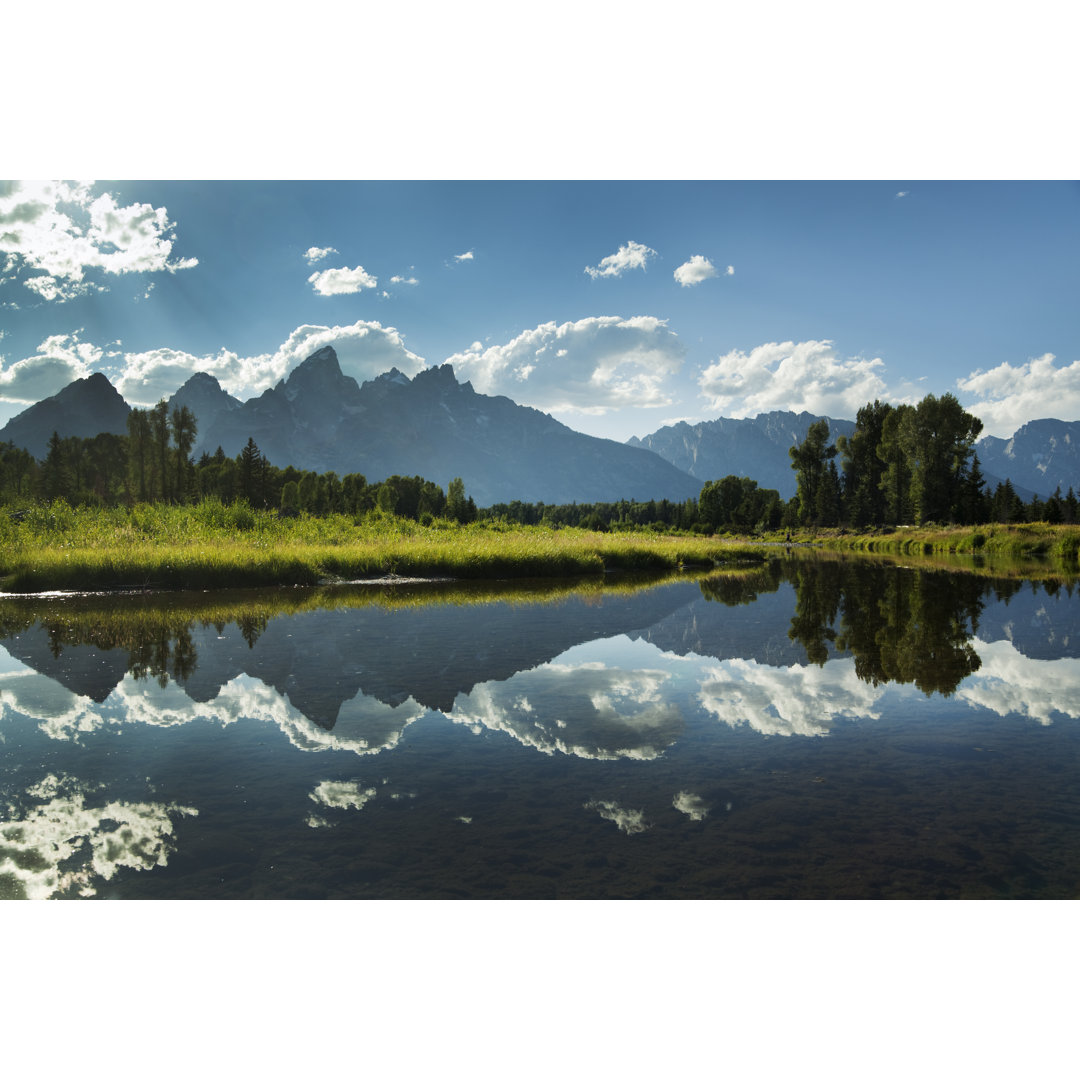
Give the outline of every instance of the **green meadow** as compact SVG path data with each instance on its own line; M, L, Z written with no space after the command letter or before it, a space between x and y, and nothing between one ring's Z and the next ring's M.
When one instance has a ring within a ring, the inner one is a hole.
M0 516L0 590L8 592L171 588L206 589L268 585L309 585L387 577L474 579L581 576L614 571L672 571L688 566L707 567L736 557L745 549L700 535L659 535L652 532L600 533L574 528L508 525L497 522L463 524L437 519L426 525L373 511L358 519L343 515L283 517L274 512L208 500L191 507L141 504L129 509L73 508L62 502L32 507L16 517Z
M212 499L187 507L151 504L112 508L72 507L62 501L38 505L14 515L0 514L0 591L37 593L50 590L217 589L277 585L315 585L389 578L481 580L591 576L613 571L669 572L762 560L782 547L897 557L944 556L979 567L1047 563L1066 573L1076 573L1080 527L1031 524L848 532L819 530L744 538L646 530L598 532L580 528L487 521L464 524L436 518L427 525L374 510L363 515L285 516L239 503L227 505Z

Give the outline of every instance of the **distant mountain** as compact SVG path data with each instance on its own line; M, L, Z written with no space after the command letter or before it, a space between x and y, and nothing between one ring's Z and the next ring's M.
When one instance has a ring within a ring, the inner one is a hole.
M44 459L47 453L48 443L54 431L62 437L77 436L85 439L101 433L126 434L130 407L102 373L95 373L86 378L75 381L53 396L38 402L11 419L0 431L0 442L10 442L29 451L35 458Z
M169 410L186 404L199 421L195 456L221 448L234 458L251 437L272 464L322 472L361 473L372 483L393 475L420 475L445 487L459 475L479 506L516 500L551 503L662 499L679 501L698 496L702 483L731 474L748 477L790 499L797 490L788 450L804 441L809 425L822 418L829 423L831 440L854 431L854 421L777 410L751 419L719 419L695 424L679 423L623 444L578 433L548 415L508 399L477 394L468 382L459 384L450 365L428 368L411 378L394 369L362 384L343 374L332 346L310 356L274 387L244 403L230 396L210 374L196 373L168 400ZM1036 493L1047 499L1058 487L1080 493L1080 423L1046 419L1025 424L1009 440L986 436L976 446L988 491L1007 477L1025 503ZM90 437L100 432L125 433L129 407L103 374L97 373L28 408L0 428L0 442L12 441L43 460L50 435Z
M1080 421L1067 422L1054 419L1041 419L1024 424L1009 440L988 436L977 442L976 449L984 475L1009 478L1019 495L1024 488L1037 493L1047 499L1059 486L1063 495L1072 487L1075 493L1080 494Z
M243 403L225 392L216 378L209 374L200 372L192 375L167 401L170 416L174 408L188 407L196 417L198 430L202 431L217 421L220 414L227 414L241 408Z
M803 442L811 424L825 418L830 426L830 443L840 435L850 436L855 428L854 422L817 416L804 412L773 411L750 419L719 419L691 425L684 422L662 428L642 439L630 438L627 445L650 449L679 469L698 479L700 483L730 475L743 476L755 480L760 487L777 490L784 499L790 499L797 491L796 475L787 450Z
M361 385L341 371L334 348L327 346L310 356L272 389L234 409L222 409L205 425L200 421L196 454L221 448L234 457L251 437L271 463L320 472L361 473L372 483L392 475L420 475L445 487L458 475L479 506L514 500L555 503L664 498L680 501L696 496L702 484L648 450L575 432L546 414L503 398L477 394L468 382L459 384L450 365L427 368L411 379L395 368Z

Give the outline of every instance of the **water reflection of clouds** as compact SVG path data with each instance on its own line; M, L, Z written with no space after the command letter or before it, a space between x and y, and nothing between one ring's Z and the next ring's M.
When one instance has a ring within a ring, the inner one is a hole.
M234 678L209 702L192 700L180 685L170 680L164 687L156 682L127 676L101 705L71 692L50 678L28 671L0 675L0 703L36 721L46 736L59 741L76 741L109 725L138 724L158 728L173 727L200 721L226 726L246 718L276 725L296 748L307 751L345 750L358 754L372 754L396 746L406 727L427 712L412 699L395 707L361 695L342 704L334 730L327 731L295 709L284 695L256 678L244 675Z
M100 725L96 704L89 698L79 696L52 679L27 669L0 674L0 705L38 721L43 731L55 730L61 732L90 732Z
M745 725L765 735L826 736L836 719L876 719L879 715L874 708L885 691L859 679L852 659L833 660L821 667L809 666L771 667L752 660L733 659L705 665L697 699L705 710L733 728Z
M673 805L675 809L686 815L695 821L702 821L708 814L710 808L700 796L687 791L680 791L673 797Z
M449 718L477 730L484 728L505 733L546 754L560 753L590 759L655 758L674 742L683 729L683 716L676 703L663 696L670 673L658 667L635 670L608 666L598 660L571 663L561 659L518 674L504 682L483 683L456 701Z
M100 807L87 807L88 790L69 778L50 776L27 790L26 796L38 805L8 808L0 825L0 897L42 899L61 893L88 897L96 894L96 878L109 882L121 868L140 870L165 866L173 848L173 816L196 816L197 809L170 804L111 801Z
M371 787L361 789L360 781L335 781L327 780L319 783L313 791L309 793L309 798L319 806L335 810L362 809L377 793L377 788ZM333 823L322 817L311 813L305 821L311 828L328 827Z
M972 705L990 710L1000 716L1019 715L1032 719L1043 725L1050 725L1054 713L1080 720L1080 659L1066 658L1051 660L1031 659L1018 652L1010 641L1001 640L990 643L975 638L974 645L982 662L979 671L962 683L957 692L958 698Z
M644 819L644 811L625 808L613 801L599 800L593 800L584 804L584 809L597 811L602 818L612 822L623 832L629 835L644 832L652 825Z

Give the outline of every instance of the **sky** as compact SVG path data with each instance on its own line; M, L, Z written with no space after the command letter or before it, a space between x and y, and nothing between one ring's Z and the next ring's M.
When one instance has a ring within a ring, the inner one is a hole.
M792 409L850 419L868 401L911 402L949 392L984 422L984 433L1005 436L1038 417L1080 420L1080 264L1080 184L1067 181L259 181L4 182L0 193L0 422L94 371L102 371L132 405L148 406L171 394L195 371L208 371L241 400L263 392L319 347L332 343L346 372L363 382L394 366L409 375L446 361L480 393L506 395L590 434L624 440L669 424Z

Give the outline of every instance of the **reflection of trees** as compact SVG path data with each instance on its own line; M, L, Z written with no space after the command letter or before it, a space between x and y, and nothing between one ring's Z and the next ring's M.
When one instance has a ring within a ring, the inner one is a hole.
M154 678L162 688L166 687L170 674L176 681L183 681L193 674L197 666L197 653L192 636L192 628L190 624L172 629L162 627L152 636L137 640L127 646L129 653L128 670L136 680Z
M747 571L743 570L713 574L701 580L699 586L704 597L707 601L720 603L731 606L753 603L761 593L776 593L784 576L779 562L770 561L766 566Z
M793 640L801 642L806 649L808 658L812 663L822 665L827 661L829 651L826 642L835 642L836 634L833 628L842 593L842 563L795 562L791 569L792 581L796 591L796 606L788 636Z
M827 642L833 642L836 650L852 652L858 677L876 685L884 682L913 683L925 693L951 694L963 679L978 670L981 662L971 642L992 585L974 576L922 570L882 568L866 563L799 563L790 569L797 593L796 611L788 636L803 644L812 663L823 664L828 656Z

